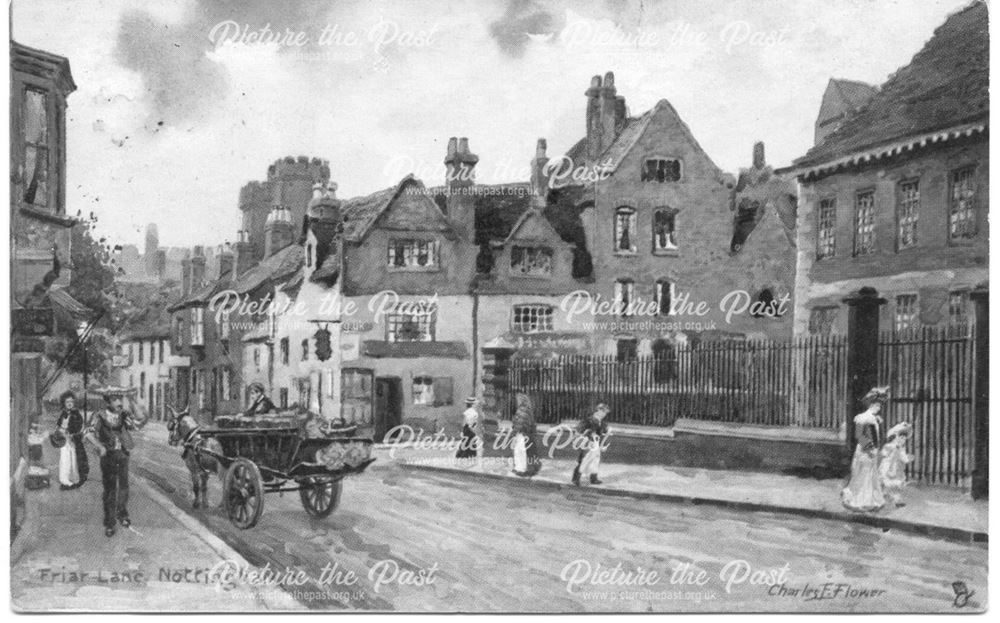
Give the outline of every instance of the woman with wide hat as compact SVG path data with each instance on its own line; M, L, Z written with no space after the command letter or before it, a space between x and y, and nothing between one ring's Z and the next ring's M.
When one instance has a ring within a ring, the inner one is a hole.
M57 421L56 430L59 434L53 436L53 441L60 443L59 476L60 486L62 490L74 489L82 486L87 479L89 472L89 466L87 454L83 441L85 424L82 414L76 407L76 397L72 391L66 391L60 397L61 412Z
M865 512L873 512L882 508L885 503L878 463L881 442L880 429L882 422L881 412L884 405L889 399L887 387L874 387L861 400L868 408L854 418L854 429L856 445L852 461L850 479L841 493L842 504L849 510Z

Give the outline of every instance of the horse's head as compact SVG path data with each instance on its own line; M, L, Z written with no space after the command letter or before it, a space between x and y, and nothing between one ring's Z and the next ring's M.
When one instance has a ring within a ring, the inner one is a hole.
M176 446L186 437L194 425L190 423L191 417L189 414L189 408L186 408L180 413L167 404L167 408L171 414L167 422L167 428L169 432L168 444L172 446Z

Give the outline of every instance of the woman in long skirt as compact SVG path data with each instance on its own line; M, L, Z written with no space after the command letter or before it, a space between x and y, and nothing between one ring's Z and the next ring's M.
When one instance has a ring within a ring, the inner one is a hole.
M59 472L60 488L64 490L77 488L83 485L89 473L89 465L87 455L83 441L83 436L85 425L82 414L75 406L75 396L70 390L59 396L62 409L56 425L66 437L66 442L60 450Z
M475 408L477 401L475 397L470 397L465 400L466 408L463 414L463 420L462 437L456 454L456 458L463 459L476 458L481 460L483 447L482 436L482 426L478 410Z
M879 430L882 420L880 415L883 405L888 399L887 388L873 388L863 399L868 409L854 417L854 426L856 445L852 461L850 479L841 493L842 504L850 511L873 512L882 508L885 503L878 463L880 446L880 435Z
M530 477L535 475L540 471L541 463L535 438L536 424L531 400L525 393L518 393L516 397L516 410L512 421L513 443L514 473L522 477Z

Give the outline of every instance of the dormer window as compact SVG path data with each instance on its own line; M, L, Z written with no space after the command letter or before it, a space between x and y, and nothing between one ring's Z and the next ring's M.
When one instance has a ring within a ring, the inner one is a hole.
M615 245L615 254L633 254L637 252L636 241L636 211L630 207L620 207L616 209L614 225Z
M553 254L552 249L545 247L514 246L511 250L511 260L510 264L511 274L515 276L538 277L550 277L552 272Z
M675 219L676 211L668 208L664 208L655 210L653 217L653 249L654 253L668 252L677 250L677 246L675 226Z
M438 265L438 246L436 241L430 240L402 239L394 239L389 241L388 250L388 268L398 270L427 270L436 269Z
M645 182L649 181L653 181L662 183L667 182L676 182L680 180L681 176L681 163L679 159L663 158L650 158L645 160L641 175L641 181Z

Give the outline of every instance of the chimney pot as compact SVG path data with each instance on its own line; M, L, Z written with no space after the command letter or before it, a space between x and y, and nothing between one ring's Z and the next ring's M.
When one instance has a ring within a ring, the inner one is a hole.
M606 88L614 88L614 72L609 71L605 74L603 86Z
M467 137L460 137L458 143L458 153L463 155L469 153L469 145Z
M457 137L451 137L448 142L447 151L447 157L452 157L456 155L457 151Z
M547 142L545 138L538 138L536 146L536 158L546 158Z
M591 83L591 87L593 88L602 86L602 80L600 76L595 74L592 78Z

